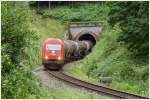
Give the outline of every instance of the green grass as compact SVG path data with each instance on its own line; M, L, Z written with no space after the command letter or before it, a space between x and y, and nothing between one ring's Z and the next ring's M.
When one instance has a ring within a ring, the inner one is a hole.
M37 15L32 18L36 20L31 23L32 27L32 29L36 31L40 37L40 38L42 41L48 38L59 38L63 39L64 35L64 28L65 30L64 26L66 26L60 22L60 21L47 18L42 18L42 16L38 15Z
M145 96L148 96L148 88L145 87L148 87L148 84L141 81L140 82L134 81L129 82L131 83L124 81L119 81L113 80L113 81L110 86L111 86L111 88L117 89L119 90L128 92L137 94ZM67 74L73 77L89 82L91 82L91 83L105 86L105 84L102 84L98 82L97 78L92 77L90 76L88 77L85 71L84 72L85 66L82 65L77 63L74 63L71 65L70 66L67 70L66 73ZM144 89L143 87L144 85Z
M58 38L63 39L64 37L64 28L65 30L64 26L66 25L57 20L46 18L41 17L43 16L38 15L33 11L32 10L33 14L31 17L30 28L32 31L32 35L34 39L34 40L31 41L31 43L30 47L27 48L26 52L28 52L29 58L29 59L28 63L33 66L34 66L34 68L41 64L41 50L42 44L46 39L51 38Z
M93 92L88 92L84 90L80 89L82 90L73 89L65 88L59 88L55 89L57 88L52 88L50 89L46 92L50 94L47 95L50 95L48 96L52 98L50 99L105 99L109 97L107 97L101 96Z
M82 65L82 64L84 60L79 60L81 61L76 61L68 65L69 66L65 71L65 73L73 77L83 80L93 83L97 84L97 83L95 78L89 77L84 73L86 73L83 68L85 67Z

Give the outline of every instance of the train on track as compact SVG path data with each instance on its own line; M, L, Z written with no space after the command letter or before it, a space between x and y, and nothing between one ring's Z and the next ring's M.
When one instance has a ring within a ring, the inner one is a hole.
M44 66L45 67L49 69L60 69L61 67L64 63L64 58L65 60L64 55L64 44L62 40L58 39L51 38L53 39L48 39L45 41L44 42L42 46L42 63Z
M85 23L81 22L83 23L69 23L64 35L65 35L65 40L63 40L55 38L50 38L44 41L43 45L42 46L42 63L45 67L49 69L53 69L57 70L61 69L64 64L69 61L80 59L86 56L91 51L93 47L96 43L96 42L99 38L99 33L100 35L101 31L102 28L100 23Z
M83 57L89 53L92 47L92 43L89 41L79 41L65 40L63 41L59 39L55 38L49 38L51 39L47 39L43 44L42 49L42 63L46 68L51 69L61 69L61 68L65 62L67 62L71 60L75 60L83 58Z

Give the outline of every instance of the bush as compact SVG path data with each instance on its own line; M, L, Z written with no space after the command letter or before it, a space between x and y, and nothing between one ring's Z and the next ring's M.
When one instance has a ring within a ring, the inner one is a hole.
M149 46L149 26L148 22L149 18L148 15L149 15L148 11L149 5L147 1L141 2L132 2L128 1L126 2L112 2L109 4L110 8L109 17L109 21L108 21L113 27L116 23L120 23L120 26L122 30L121 34L118 40L120 41L124 41L128 46L128 50L129 48L133 53L134 51L135 57L148 62Z
M61 6L57 8L45 10L43 15L45 16L49 16L47 17L58 19L62 21L96 21L100 20L101 17L99 17L99 5L97 4L85 4L87 3L83 4L79 6L70 8L66 6Z
M25 52L25 48L29 46L33 40L31 33L29 29L29 20L30 10L29 10L27 2L2 2L2 49L2 81L1 85L2 89L2 98L28 98L39 98L42 94L40 90L39 85L31 70L31 65L30 65L26 63L26 59L28 59L27 52Z
M28 6L25 2L21 4L21 2L2 2L2 33L2 44L8 43L9 45L10 43L8 50L7 50L9 54L12 61L12 62L17 63L18 63L22 60L21 58L23 57L19 56L24 52L22 52L24 48L27 44L30 37L30 32L28 28L29 17L29 10Z
M145 70L149 67L148 66L145 62L144 64L140 63L143 61L139 61L139 63L135 62L135 59L138 61L138 58L135 58L133 60L134 52L131 52L124 43L120 42L117 41L117 40L120 35L120 33L119 26L115 26L112 31L106 31L103 33L103 37L97 44L90 55L85 59L87 63L83 63L86 64L82 66L88 66L87 72L90 72L90 76L93 77L97 78L100 76L108 77L112 77L113 79L113 81L122 82L129 85L127 86L131 88L126 88L126 86L118 86L119 88L117 89L125 90L136 93L140 94L140 95L147 95L148 92L146 88L148 87L148 83L147 85L143 84L139 84L139 83L143 83L148 80L148 71L147 71ZM133 89L135 85L139 89L136 91ZM113 88L118 88L114 86ZM142 90L140 92L139 90ZM143 92L144 90L144 94L143 93ZM136 85L137 83L138 85ZM94 65L96 66L93 66Z

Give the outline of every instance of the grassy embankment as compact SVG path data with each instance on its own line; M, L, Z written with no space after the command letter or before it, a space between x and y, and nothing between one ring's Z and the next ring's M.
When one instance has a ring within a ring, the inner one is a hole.
M36 42L35 40L37 47L38 45L37 49L32 49L32 48L28 51L30 55L31 53L30 61L35 61L33 62L29 62L33 65L35 65L35 67L41 64L41 45L44 40L48 38L58 38L63 39L64 37L64 30L65 24L62 24L62 22L58 20L47 18L43 18L42 16L34 14L34 16L32 16L32 22L30 26L31 26L31 30L33 30L35 36L36 34L39 37ZM46 93L44 97L40 97L43 98L52 98L56 99L67 98L71 98L75 99L84 98L90 99L95 98L106 98L98 95L94 93L89 93L78 90L71 89L67 89L60 87L53 87L55 88L50 88L46 90L42 90L46 92L43 93Z
M50 91L50 97L52 97L54 99L67 99L65 98L70 99L105 99L109 97L106 97L102 96L95 94L97 93L92 92L88 92L85 90L77 90L65 88L59 88L55 89L50 89L49 93Z
M95 4L87 5L82 5L71 8L64 6L55 8L50 11L46 9L43 15L54 19L58 19L62 21L103 21L105 26L104 27L101 37L100 41L98 41L91 54L90 54L84 59L78 63L72 65L68 70L69 73L80 79L90 81L99 84L97 81L100 76L108 77L112 77L113 81L111 85L111 87L117 89L141 95L143 95L147 96L148 94L148 80L147 76L148 70L148 63L145 63L145 62L134 57L134 53L128 50L126 45L124 43L120 42L117 41L118 37L119 37L122 30L120 29L119 25L114 25L116 26L112 28L107 22L108 15L109 11L109 7L110 6L106 5L99 7L100 6Z
M147 81L139 80L135 80L134 77L142 77L139 75L143 75L147 69L148 64L143 65L141 64L137 64L137 62L133 61L131 57L132 53L124 46L123 45L116 42L117 34L118 29L114 30L109 31L105 30L104 29L103 34L101 39L93 49L91 54L90 54L82 60L70 66L68 70L67 69L67 73L72 74L73 76L78 78L84 80L97 84L101 84L99 83L98 82L98 77L100 72L103 76L109 77L112 77L113 81L110 86L113 88L141 95L148 95L148 79ZM128 74L133 76L129 78L127 79L121 79L123 78L119 75L121 74L125 76L127 75L129 70L133 70L136 72ZM90 73L88 69L92 69L92 67L90 66L97 67L97 70L93 70L92 73L91 71ZM111 35L112 31L116 36L112 35L114 36ZM131 66L133 66L133 68L128 68ZM89 76L87 75L92 74L92 76ZM111 48L108 47L113 47Z
M37 16L34 12L33 16L31 16L32 22L30 23L30 27L34 36L37 37L33 43L33 45L37 48L31 49L33 48L29 49L28 53L31 55L30 58L31 59L33 60L30 60L33 66L40 65L41 63L41 50L42 42L49 38L60 38L62 39L63 37L64 25L58 21L56 20L46 18L42 18L42 16L38 15Z

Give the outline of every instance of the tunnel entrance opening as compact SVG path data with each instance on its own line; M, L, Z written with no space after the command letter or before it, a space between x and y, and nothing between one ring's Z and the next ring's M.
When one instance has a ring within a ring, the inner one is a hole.
M85 40L91 41L94 46L96 43L96 39L94 38L95 37L90 34L84 34L80 36L79 39L80 41Z

